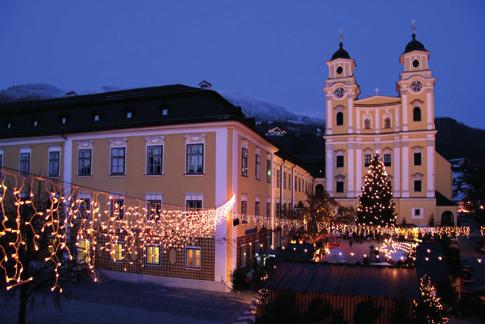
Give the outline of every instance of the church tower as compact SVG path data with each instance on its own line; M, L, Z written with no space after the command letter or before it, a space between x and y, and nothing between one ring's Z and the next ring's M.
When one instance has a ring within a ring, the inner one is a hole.
M380 154L393 190L393 194L399 221L405 220L409 223L424 225L434 216L438 220L444 213L456 215L456 207L451 207L451 169L449 163L435 151L434 94L435 81L429 66L430 53L416 37L415 29L413 24L412 36L400 57L402 69L396 85L397 95L391 96L377 94L359 99L360 89L355 76L356 62L343 47L342 37L338 49L326 63L328 67L328 77L323 88L326 110L325 155L325 173L326 189L337 201L341 206L357 206L364 178L374 152Z
M332 195L338 192L338 196L346 196L342 187L346 186L349 196L353 196L354 191L353 180L353 164L350 168L353 158L353 148L349 149L345 146L333 145L333 137L340 135L345 135L354 133L355 123L353 113L354 107L354 101L360 93L360 89L355 77L356 62L343 47L343 42L342 35L340 35L340 41L338 50L332 56L330 60L326 62L329 72L328 78L323 89L326 101L326 179L327 191ZM347 178L348 186L343 183Z

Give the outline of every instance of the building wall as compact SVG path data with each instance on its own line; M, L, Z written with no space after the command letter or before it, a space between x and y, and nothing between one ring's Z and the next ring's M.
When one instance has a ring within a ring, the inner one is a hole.
M452 177L451 164L439 154L437 152L435 156L436 162L436 189L447 198L451 200L452 198Z
M144 275L154 275L221 282L224 287L230 286L232 271L241 265L241 253L248 246L258 246L267 250L275 246L275 239L270 230L275 228L276 202L279 197L276 180L276 168L284 166L287 179L286 188L281 196L289 207L306 200L305 188L311 189L313 180L309 173L299 166L276 156L277 149L246 126L235 122L169 126L96 132L68 135L64 138L55 137L0 140L4 167L18 169L20 149L31 149L31 172L46 176L49 147L59 147L61 151L60 164L61 175L59 179L82 187L83 194L88 194L92 191L103 191L121 198L146 200L148 194L161 196L163 204L185 206L186 195L202 196L203 208L214 208L223 204L234 195L236 199L233 212L226 217L226 221L216 226L216 236L212 239L202 239L200 243L202 259L200 269L188 269L185 265L185 250L176 250L176 263L170 264L168 256L169 250L161 251L160 265L144 265L143 261L130 265L122 261L113 261L108 254L99 253L97 264L102 268ZM204 143L204 171L202 175L185 175L186 143ZM147 145L163 145L162 175L146 175ZM125 174L118 176L110 175L110 156L112 147L125 147ZM78 174L79 149L91 148L91 174L85 177ZM260 217L266 217L267 202L270 206L270 224L266 230L254 224L255 202L260 199ZM241 174L243 145L248 148L248 164L247 177ZM241 222L241 199L246 199L249 222ZM255 179L256 152L261 156L260 179ZM254 258L257 248L246 251L248 263ZM269 182L267 178L266 160L270 161ZM239 226L234 224L235 218L240 220ZM100 204L106 204L106 199L100 199ZM71 186L65 185L65 190L69 191ZM297 180L302 183L296 187Z

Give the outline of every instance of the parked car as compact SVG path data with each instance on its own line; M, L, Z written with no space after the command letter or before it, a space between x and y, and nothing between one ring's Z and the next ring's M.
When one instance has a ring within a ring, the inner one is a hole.
M469 285L473 283L474 282L473 273L473 269L472 267L467 265L468 266L462 266L461 269L461 277L465 285Z

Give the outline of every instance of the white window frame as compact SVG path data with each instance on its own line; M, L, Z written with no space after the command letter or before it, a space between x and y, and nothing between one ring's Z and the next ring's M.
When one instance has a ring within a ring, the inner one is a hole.
M29 162L28 164L29 168L29 172L25 175L30 175L31 173L31 168L32 152L31 148L21 148L19 152L19 167L18 169L20 174L21 172L21 167L20 169L21 161L21 154L29 154Z
M205 139L206 139L206 135L204 133L201 133L197 134L189 134L185 135L185 139L184 160L184 171L183 171L185 176L204 176L206 172L206 157L207 153L206 151L207 147ZM203 164L202 173L198 173L194 174L187 173L187 146L190 144L203 144L203 157L202 161Z
M145 196L145 202L147 214L147 217L150 211L149 208L149 201L153 201L157 200L160 201L160 206L161 210L160 211L162 210L163 200L163 194L161 193L146 193Z
M145 148L145 173L144 171L145 176L152 177L163 176L164 174L165 159L164 161L165 153L165 136L159 136L157 137L149 137L145 138L146 143ZM161 174L149 174L147 173L148 169L148 147L150 147L151 146L160 146L162 147L161 168Z
M424 208L412 208L411 211L411 218L414 219L423 219L424 217ZM416 210L419 210L420 214L419 216L416 216L415 213Z
M53 178L59 178L61 175L61 163L62 159L61 154L61 147L59 146L55 146L53 147L49 147L48 151L47 162L47 173L48 177ZM59 154L59 163L58 174L54 176L51 176L50 173L50 153L53 152L58 152Z
M93 146L93 142L91 141L89 142L82 142L78 144L77 151L77 170L76 175L79 177L89 177L93 175L93 161L94 161L93 157L94 153ZM80 175L79 172L79 151L85 149L89 149L91 150L90 159L90 174L88 175Z
M127 174L127 157L128 153L127 148L127 140L128 139L125 138L121 139L115 139L111 140L109 148L109 177L125 177ZM114 148L124 148L124 172L123 174L119 174L113 175L112 172L112 149Z
M184 206L186 206L188 200L200 200L202 203L202 207L200 208L204 208L204 197L203 193L185 193Z

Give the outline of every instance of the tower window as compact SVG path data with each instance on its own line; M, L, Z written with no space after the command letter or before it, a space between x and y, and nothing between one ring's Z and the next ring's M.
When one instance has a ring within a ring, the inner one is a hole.
M422 188L422 181L420 180L414 180L414 191L417 192L421 192Z
M343 73L343 68L340 66L339 66L336 71L338 73L336 74L340 74L339 75Z
M413 112L413 121L421 121L421 111L420 107L414 107Z
M343 125L343 123L344 117L342 112L338 112L336 115L336 124L339 126Z
M336 167L338 168L340 167L344 167L344 156L342 155L338 155L336 158Z
M421 156L421 152L415 152L414 155L414 165L416 166L421 165L422 160Z
M344 181L340 179L336 181L336 192L341 193L345 192L344 191Z
M414 60L412 64L413 64L413 67L417 68L419 65L420 64L418 60Z

